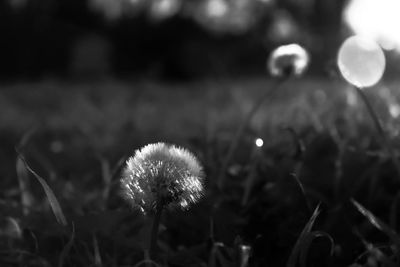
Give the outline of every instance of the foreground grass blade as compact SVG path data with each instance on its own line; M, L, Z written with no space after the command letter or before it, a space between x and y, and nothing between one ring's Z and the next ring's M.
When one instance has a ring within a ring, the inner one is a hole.
M95 234L93 234L93 240L94 258L94 263L95 267L99 267L103 266L102 261L102 260L99 247L97 238Z
M251 247L243 245L241 245L240 248L240 261L239 266L242 267L248 267L249 265L249 261L251 249Z
M377 261L382 263L383 265L381 266L390 267L394 267L398 266L385 254L377 247L370 243L365 240L360 233L356 230L355 234L359 237L366 249L370 256L373 256Z
M73 223L72 224L72 230L71 237L68 242L64 247L60 255L59 260L58 267L63 267L64 265L65 260L71 249L72 248L75 237L75 227Z
M134 265L134 267L138 267L142 266L149 267L155 266L153 267L162 267L154 261L150 259L150 254L148 250L145 250L144 253L144 260L141 261Z
M222 251L223 248L225 248L225 246L223 243L219 242L215 242L213 245L212 250L211 249L208 265L209 267L213 267L224 266L222 267L228 266L232 266L232 264L225 256Z
M24 149L27 145L29 142L31 138L36 132L38 130L36 126L29 129L29 130L24 133L19 142L17 146L17 149L20 150Z
M44 190L52 210L55 216L58 223L64 226L67 226L68 224L65 217L60 205L55 195L44 179L38 175L35 171L30 168L23 156L19 154L19 159L21 159L24 164L26 169L32 174L35 176L35 177L39 182Z
M322 237L324 237L328 239L330 243L331 248L330 249L330 256L333 256L334 250L334 241L332 237L327 233L322 231L314 231L309 233L305 239L300 251L299 257L300 265L301 267L305 267L308 265L306 264L308 252L312 243L314 239Z
M378 218L371 212L364 207L359 203L353 199L351 199L352 204L356 207L359 212L368 219L369 222L379 230L386 234L399 249L400 246L400 238L398 234L391 228L385 223Z
M29 212L29 209L33 206L34 200L33 196L29 190L30 181L27 169L23 161L20 157L17 157L16 162L16 171L20 190L21 196L21 200L23 215L27 216ZM16 147L17 152L18 152L24 150L34 133L36 132L37 128L33 127L24 133L18 143Z
M265 101L273 96L289 79L279 79L272 86L270 90L266 90L263 95L258 98L244 118L239 125L238 129L237 129L233 138L230 144L226 155L219 171L216 181L219 188L223 188L225 183L226 175L225 173L239 145L240 141L243 136L245 131L249 124L252 120L254 116Z
M364 103L370 116L371 117L384 145L384 148L390 157L391 160L397 172L398 178L400 178L400 164L397 158L396 152L393 147L391 143L391 141L388 135L385 131L384 127L371 103L368 98L366 94L361 87L355 86L354 87L358 94Z
M318 205L307 223L303 229L300 235L295 244L294 248L293 248L286 265L286 267L295 267L297 264L298 258L299 260L300 253L309 233L310 233L316 219L320 212L319 209L319 205Z
M27 169L24 163L21 158L18 157L16 160L16 169L19 186L21 197L22 210L24 215L28 215L29 211L33 204L33 197L30 191L29 190L29 177Z

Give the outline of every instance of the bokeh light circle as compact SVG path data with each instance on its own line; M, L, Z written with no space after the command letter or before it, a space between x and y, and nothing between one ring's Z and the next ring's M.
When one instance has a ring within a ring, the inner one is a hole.
M262 147L264 143L263 139L259 138L258 137L255 141L255 145L258 147Z
M361 36L356 35L348 38L341 46L338 54L337 63L342 76L350 83L360 88L373 86L382 78L385 68L385 56L380 46L371 39Z

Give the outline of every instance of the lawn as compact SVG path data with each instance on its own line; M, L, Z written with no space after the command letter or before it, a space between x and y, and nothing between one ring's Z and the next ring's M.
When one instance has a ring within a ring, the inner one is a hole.
M398 81L387 81L365 91L385 127L394 155L389 154L364 105L353 89L337 78L328 79L308 78L291 81L274 92L273 82L266 78L254 77L234 80L207 80L188 83L167 84L149 81L102 80L94 82L69 82L54 80L0 85L0 266L239 266L400 266L400 238L398 234L400 174L393 163L393 157L398 158L399 107ZM168 210L162 215L156 255L146 262L151 218L130 207L122 198L119 180L124 163L139 147L159 141L176 144L193 152L204 167L206 176L204 198L187 210ZM219 172L229 145L239 124L254 103L265 90L273 92L258 111L239 142L239 147L223 176L224 186L218 186ZM257 147L254 142L257 137L263 139L263 147Z

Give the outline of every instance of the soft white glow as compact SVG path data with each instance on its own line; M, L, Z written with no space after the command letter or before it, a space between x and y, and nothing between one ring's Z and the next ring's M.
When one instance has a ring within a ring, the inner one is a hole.
M258 147L262 147L264 143L262 139L261 138L257 138L255 141L255 145Z
M285 42L283 41L289 40L295 35L297 34L296 29L296 24L295 22L289 13L284 11L277 11L272 23L270 27L269 37L275 41L280 41Z
M393 118L398 118L400 115L400 106L395 104L391 104L389 109L390 113Z
M103 12L105 17L108 19L113 20L119 18L122 14L122 1L104 0L90 0L88 3L90 7L98 11Z
M9 2L11 6L11 7L16 9L24 7L27 3L27 0L9 0Z
M153 1L153 2L150 9L151 15L153 18L161 20L166 18L171 17L178 13L181 6L181 1L179 0L155 0L157 1Z
M274 0L256 0L259 2L263 4L272 4Z
M224 0L208 0L206 3L206 13L211 17L220 18L218 17L223 17L228 11L228 5L226 1Z
M400 0L352 0L346 8L344 12L344 18L354 32L358 34L364 35L375 40L377 42L386 50L396 49L400 51L400 31L399 27L400 23Z
M392 103L392 104L389 105L389 111L392 117L394 118L398 118L400 115L400 106L397 104Z
M337 63L342 76L350 83L360 88L372 86L378 82L382 78L385 68L385 59L384 54L380 46L371 39L357 35L348 38L341 46L338 55Z
M346 101L349 106L353 106L353 107L357 105L358 101L358 97L355 90L345 90L346 97Z
M62 142L58 140L55 140L50 143L50 150L54 153L60 153L64 150L64 146Z

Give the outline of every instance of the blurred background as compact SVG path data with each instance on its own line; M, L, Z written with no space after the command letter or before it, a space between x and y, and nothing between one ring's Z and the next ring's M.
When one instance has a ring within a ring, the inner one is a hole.
M265 75L265 61L271 49L281 44L295 42L302 44L310 53L312 57L311 74L320 76L329 73L334 66L338 47L343 39L350 34L349 19L344 13L353 3L343 0L278 0L92 0L45 0L41 1L25 0L5 0L0 2L0 79L7 81L26 79L58 78L67 79L88 79L102 77L145 78L169 80L189 80L216 76L221 77L257 75ZM374 18L378 10L372 6L367 12L365 18L356 18L355 27L358 23L370 28L365 22L382 23Z
M45 77L80 78L105 77L109 76L126 78L149 77L153 79L184 80L218 76L226 77L264 74L265 59L272 48L285 43L298 42L307 48L312 56L311 75L323 75L332 71L338 47L344 38L354 32L373 35L383 43L388 50L394 50L400 42L400 35L396 30L398 20L393 12L399 6L394 0L386 0L379 4L373 1L317 0L185 0L59 0L55 1L5 0L0 3L0 27L1 32L0 53L0 76L1 80L38 79Z

